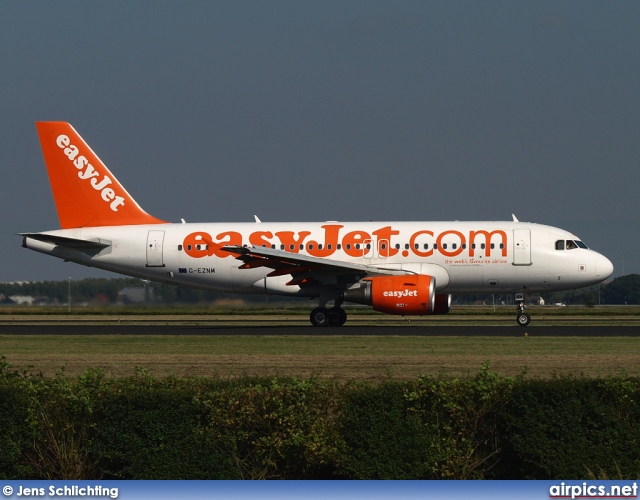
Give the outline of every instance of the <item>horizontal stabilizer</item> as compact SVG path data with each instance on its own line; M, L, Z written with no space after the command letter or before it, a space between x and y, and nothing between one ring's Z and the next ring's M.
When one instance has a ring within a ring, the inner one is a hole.
M102 241L98 239L89 240L85 240L54 235L43 233L19 233L20 236L60 246L62 246L79 250L99 250L107 247L111 245L111 242Z

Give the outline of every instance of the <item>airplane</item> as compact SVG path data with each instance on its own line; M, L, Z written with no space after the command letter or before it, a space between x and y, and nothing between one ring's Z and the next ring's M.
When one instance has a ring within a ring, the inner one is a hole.
M345 302L367 305L380 312L399 315L436 315L450 312L452 294L515 294L517 324L527 326L532 318L524 310L524 294L581 288L601 282L613 273L613 264L604 256L588 248L576 235L556 227L519 221L514 215L512 221L368 222L262 222L256 215L253 223L169 223L145 212L68 122L36 122L61 229L41 232L20 233L25 248L83 265L168 284L216 291L305 297L318 300L318 306L311 311L310 320L314 327L337 327L345 324L347 315L342 306Z

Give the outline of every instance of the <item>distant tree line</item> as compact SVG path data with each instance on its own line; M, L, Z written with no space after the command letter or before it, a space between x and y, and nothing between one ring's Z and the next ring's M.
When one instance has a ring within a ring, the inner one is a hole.
M88 278L80 280L48 281L13 283L0 283L0 303L9 304L13 302L9 297L18 296L32 296L38 303L53 304L67 304L70 289L72 303L86 303L96 305L122 302L122 290L129 288L147 288L154 293L146 295L156 302L168 304L180 303L191 304L204 303L226 298L241 298L246 301L264 302L265 295L240 295L193 289L151 282L133 278ZM591 306L600 304L613 305L627 304L632 305L640 304L640 274L632 274L618 277L610 282L579 289L559 292L552 292L526 295L526 299L529 304L541 297L546 304L562 303L568 305L584 305ZM458 304L484 303L490 305L513 304L513 294L479 294L454 296L454 302Z
M80 280L49 281L10 283L0 283L0 303L9 304L14 303L9 297L20 296L29 296L35 298L37 303L52 304L67 304L70 291L72 304L85 303L94 305L109 304L123 302L122 291L131 288L145 288L154 291L146 296L153 301L166 304L181 303L191 304L211 302L223 298L237 298L237 295L186 288L151 282L135 278L88 278ZM263 297L259 300L265 301Z

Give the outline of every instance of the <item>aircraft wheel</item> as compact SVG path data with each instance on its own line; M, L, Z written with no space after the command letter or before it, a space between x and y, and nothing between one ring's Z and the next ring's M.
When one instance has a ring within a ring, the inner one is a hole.
M526 326L530 323L531 319L530 315L527 313L520 313L517 317L517 323L521 326Z
M330 322L330 317L328 308L323 307L320 307L313 309L310 315L310 320L313 326L320 327L324 327L329 326Z
M334 307L328 310L329 316L329 326L336 327L343 326L347 319L347 314L342 308L338 307Z

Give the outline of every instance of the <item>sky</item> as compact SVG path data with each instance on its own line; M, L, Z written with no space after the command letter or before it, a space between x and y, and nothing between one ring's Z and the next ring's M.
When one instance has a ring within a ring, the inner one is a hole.
M34 124L41 120L69 121L147 213L168 221L209 222L262 221L389 220L511 220L512 212L521 221L547 224L571 231L614 263L614 276L640 272L640 28L640 1L617 1L374 1L239 0L235 1L40 1L3 2L0 8L0 203L0 282L117 276L22 249L19 233L60 228Z

